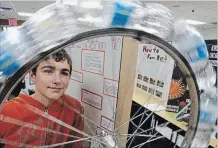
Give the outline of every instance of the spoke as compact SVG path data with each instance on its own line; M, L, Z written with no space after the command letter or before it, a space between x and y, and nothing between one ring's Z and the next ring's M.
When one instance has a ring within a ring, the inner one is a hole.
M163 123L155 127L150 128L146 130L139 132L139 134L150 131L154 129L159 126L162 127L167 126L170 122L169 121L164 123Z
M110 121L109 122L108 127L107 125L107 130L109 128L112 121L114 121L114 119L116 111L114 111L114 102L112 107L113 115ZM109 100L109 102L110 102L110 101Z
M125 125L132 121L140 116L144 114L144 112L136 116L131 118L131 120L127 121L120 126L120 127L113 131L113 132L117 132L117 130L118 130L124 126ZM146 113L150 111L148 110L147 110Z
M50 129L48 129L44 127L39 126L26 122L21 121L7 116L0 115L0 118L4 119L1 121L4 122L10 123L16 125L18 125L22 127L26 127L35 129L48 132L52 133L66 136L74 138L81 138L76 136L75 136L61 132Z
M92 143L92 141L88 139L95 138L97 139L94 140L97 140L99 143L109 146L107 143L105 143L102 141L98 139L96 137L100 136L98 135L96 136L95 136L87 138L83 138L76 140L64 142L50 145L46 146L42 146L42 148L46 148L53 147L61 146L67 144L69 144L82 141L91 141ZM113 148L112 146L111 148Z
M91 128L89 124L84 122L85 126L87 126L89 130L92 134L92 135L96 135L95 134Z
M98 125L93 121L87 117L85 116L79 111L74 108L68 104L64 102L64 105L67 107L72 111L78 113L81 117L85 119L97 127Z
M138 133L139 134L145 133L152 130L156 128L157 127L154 127L150 128L146 130L144 130ZM163 123L159 125L156 126L162 126L160 127L168 125L170 122L169 121L164 123ZM126 136L131 135L133 134L119 134L122 136Z
M25 103L26 104L24 104L26 108L35 113L46 118L47 116L47 120L48 119L63 126L76 132L83 135L84 136L89 137L89 135L84 132L79 130L64 122L48 114L47 115L42 111L35 107Z
M145 142L137 145L131 148L137 148L135 147L140 148L144 145L148 143L148 141L149 141L154 137L156 136L158 132L157 132Z
M132 121L130 121L133 126L137 127L137 125ZM140 128L138 129L143 131L145 130L140 127Z
M46 148L51 147L55 147L63 145L70 144L77 142L86 141L91 141L89 139L97 137L98 136L92 136L94 137L82 138L75 140L65 142L53 144L45 146L41 146L39 147Z
M161 64L161 66L158 71L157 76L158 78L161 73L160 72L163 68L164 64ZM152 94L150 94L148 98L149 99L144 101L144 105L146 102L147 101L148 101L152 98ZM145 106L141 106L140 107L136 113L135 113L133 117L139 112L139 109L140 111L142 107L143 107ZM140 61L140 65L141 65L143 60L146 60L144 59ZM145 111L143 115L141 118L142 119L144 117ZM155 86L155 90L157 88L156 84ZM139 124L143 121L141 119ZM141 66L139 66L137 71L139 71L139 67ZM155 108L159 107L160 103L159 105ZM118 127L119 129L121 128L119 127ZM147 104L146 103L146 105L147 105ZM146 108L147 107L145 107L145 108ZM131 119L130 118L130 120L131 120ZM123 126L123 125L122 124L122 126Z
M141 146L136 148L139 148L149 142L152 138L156 136L158 132L157 132L153 135L151 136L153 137L151 137L145 142L141 144L140 144L136 146ZM166 126L171 122L167 122L162 124L161 125L162 127ZM135 146L131 148L137 147ZM160 125L159 125L159 126L160 126Z
M141 123L144 116L144 113L143 116L142 116L140 121L139 124L139 125L136 130L133 134L132 136L134 136L134 135L138 130L141 126L142 124ZM130 148L130 147L132 143L134 138L130 137L127 141L126 143L128 143L128 142L131 138L131 141L128 147L129 148ZM159 77L160 73L160 69L161 71L163 67L163 64L162 64L159 70L157 77ZM150 94L148 100L149 102L150 98L151 100L152 94ZM155 107L157 108L161 105L159 104ZM155 85L154 89L156 90L157 86ZM146 104L145 107L146 109L147 107L146 106L149 104ZM148 117L152 114L154 113L152 112ZM141 107L137 110L141 109L142 105Z
M113 132L117 132L116 131L121 129L121 127L122 127L128 123L130 122L128 121L126 122L113 131ZM116 112L121 111L122 111L123 107L116 109ZM146 59L144 58L145 59L141 60L139 65L141 65L144 61ZM138 110L134 115L133 117L137 114L142 107L142 105L139 110L138 108ZM159 70L163 68L163 64L160 69L158 70L161 71ZM124 104L124 100L122 103L122 107ZM129 90L127 89L124 91L126 92ZM137 70L138 71L139 71L139 67L141 66L139 66ZM152 95L150 95L149 97L150 99ZM115 114L115 112L112 118L113 120L113 118ZM132 120L134 119L129 119ZM159 73L160 73L161 72L159 72ZM144 117L144 114L143 115ZM111 121L110 120L110 122L111 122Z
M152 139L146 142L148 143L159 139L166 138L165 136L159 136L159 137Z
M131 139L130 145L128 147L129 148L129 147L132 144L134 138L132 138L135 135L135 133L137 133L138 130L150 118L151 115L153 115L153 112L152 112L147 116L147 118L142 122L143 119L143 117L141 118L140 123L139 123L140 125L137 128L132 135L127 141L126 143L128 143L128 141ZM143 114L144 115L144 114ZM141 122L142 122L142 123ZM132 138L132 139L131 139Z
M50 129L48 129L32 124L25 122L15 119L8 117L2 117L2 115L0 115L2 119L3 118L4 119L3 122L6 122L18 125L25 127L32 128L44 131L50 132L56 134L65 135L63 136L68 136L70 137L80 139L78 140L73 140L76 142L83 140L88 140L86 139L94 138L100 135L94 136L93 137L91 136L86 137L88 138L84 138L80 140L81 137L71 135L60 132L55 131ZM20 144L12 141L10 141L3 139L0 141L2 143L14 145L17 144L16 146L17 146ZM98 142L102 143L101 141L97 139ZM27 145L27 147L28 147L34 147L30 145L30 146Z
M7 140L0 138L0 143L9 145L17 147L22 147L20 146L27 148L32 148L35 146L27 144L22 144L17 142L13 140L14 141L10 140Z
M97 143L95 140L94 143L91 147L91 148L95 148L94 147Z
M117 109L116 108L116 113L120 111L123 112L121 111L125 108L121 107ZM144 59L142 60L141 60L139 65L143 65L141 64L144 63L145 59ZM121 127L119 127L112 132L114 132L120 129ZM121 125L122 127L127 124L129 121L125 122L127 123ZM128 89L125 89L125 93L127 93ZM124 106L124 101L123 101L121 106ZM139 66L136 71L139 71L139 67L141 66ZM133 117L137 114L139 110L138 110ZM115 117L115 112L114 115ZM119 97L119 96L118 95L118 97Z
M152 135L148 135L140 134L136 134L133 136L138 137L152 137ZM123 136L124 137L120 139L128 138L132 137L132 134L127 134L129 135Z

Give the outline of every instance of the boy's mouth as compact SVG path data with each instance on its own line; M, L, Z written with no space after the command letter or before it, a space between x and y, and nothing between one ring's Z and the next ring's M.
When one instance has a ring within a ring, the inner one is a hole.
M61 90L63 88L55 87L48 87L49 89L56 90Z

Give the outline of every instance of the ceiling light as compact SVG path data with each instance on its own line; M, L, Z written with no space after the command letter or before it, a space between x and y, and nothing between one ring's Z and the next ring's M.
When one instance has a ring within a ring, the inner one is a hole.
M77 6L78 4L78 0L56 0L56 3L61 3L69 5L73 5Z
M206 24L206 22L202 22L193 20L185 20L185 22L191 25L202 25Z
M18 12L18 15L23 16L28 16L28 17L33 15L33 13L28 13L22 12Z
M83 1L79 3L80 6L84 8L91 8L91 9L95 8L99 9L103 9L103 7L101 3L99 2L101 1L97 1L95 0L93 1Z

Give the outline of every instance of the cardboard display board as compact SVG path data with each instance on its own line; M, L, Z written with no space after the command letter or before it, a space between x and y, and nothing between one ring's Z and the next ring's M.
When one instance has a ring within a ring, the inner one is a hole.
M72 60L72 67L73 71L71 76L71 80L69 86L67 90L67 94L68 94L76 99L81 102L81 103L84 108L84 115L94 122L94 124L89 121L85 119L84 133L85 132L92 135L100 132L100 129L106 131L113 131L115 122L115 113L117 101L118 86L120 70L121 55L122 45L122 37L101 37L87 40L70 46L66 48L70 55Z

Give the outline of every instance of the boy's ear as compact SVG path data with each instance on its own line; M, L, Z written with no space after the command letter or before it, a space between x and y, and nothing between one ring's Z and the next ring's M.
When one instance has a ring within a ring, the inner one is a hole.
M36 77L36 76L33 72L29 72L30 77L34 85L35 83L36 79L35 81Z

